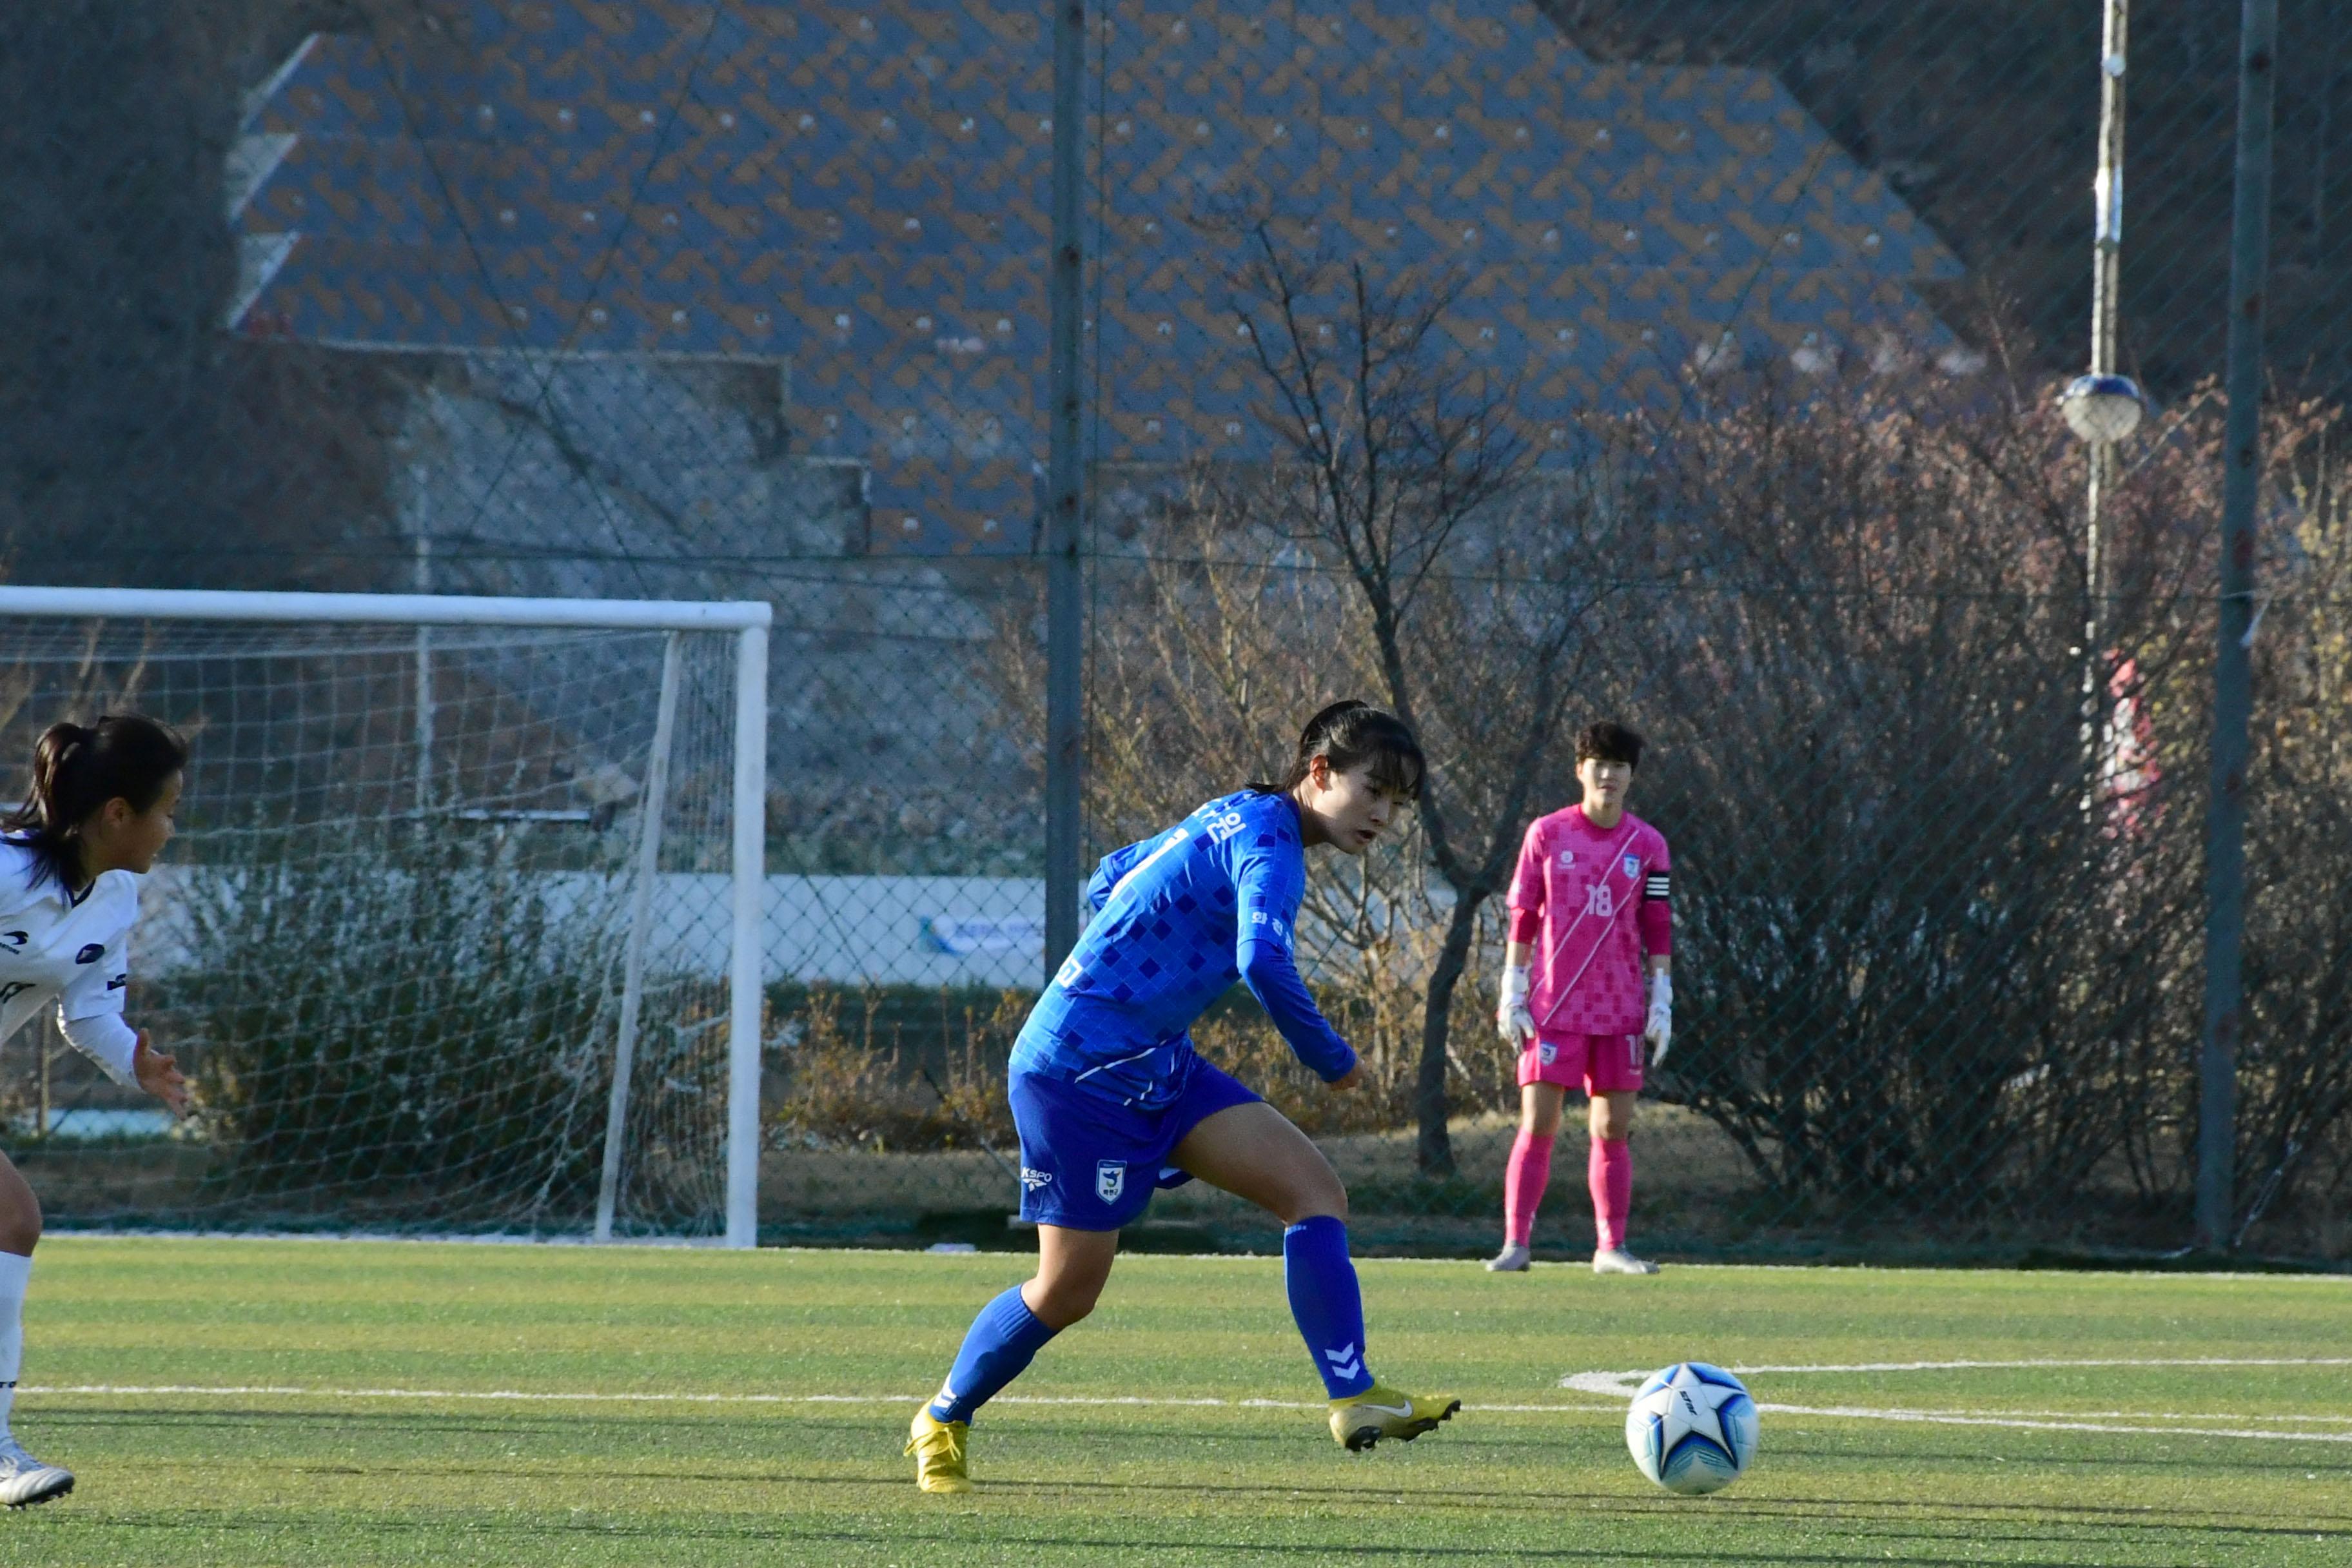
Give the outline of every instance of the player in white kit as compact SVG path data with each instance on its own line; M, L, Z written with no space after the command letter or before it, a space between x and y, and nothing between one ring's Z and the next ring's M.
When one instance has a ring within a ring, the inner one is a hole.
M1592 1268L1602 1274L1653 1274L1656 1267L1626 1248L1632 1165L1628 1137L1646 1065L1663 1062L1671 1038L1670 858L1664 835L1623 808L1644 742L1624 725L1601 721L1582 731L1576 749L1582 802L1537 819L1528 829L1508 898L1511 921L1496 1019L1503 1037L1519 1054L1524 1120L1505 1173L1505 1247L1486 1267L1493 1271L1522 1271L1529 1266L1532 1227L1549 1174L1553 1143L1565 1092L1580 1088L1590 1098L1589 1176L1597 1237Z
M142 1088L180 1114L186 1106L187 1085L170 1057L158 1054L123 1021L129 935L139 911L139 883L170 837L187 752L184 743L167 728L142 716L104 716L95 725L53 724L37 743L29 798L0 834L0 1044L54 1003L65 1037L119 1083ZM41 1219L40 1206L22 1174L0 1153L0 1504L17 1509L60 1497L74 1488L72 1473L32 1458L10 1435L9 1419L22 1357L21 1313Z

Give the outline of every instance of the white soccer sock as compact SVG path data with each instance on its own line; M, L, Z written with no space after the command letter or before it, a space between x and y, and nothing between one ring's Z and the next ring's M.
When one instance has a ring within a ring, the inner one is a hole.
M31 1258L0 1251L0 1441L9 1436L9 1419L21 1363L22 1337L21 1314L32 1261Z

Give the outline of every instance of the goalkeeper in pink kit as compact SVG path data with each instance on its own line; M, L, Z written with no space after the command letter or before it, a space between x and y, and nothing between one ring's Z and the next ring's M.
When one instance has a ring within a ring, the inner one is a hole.
M1637 733L1615 722L1600 722L1580 732L1576 749L1582 803L1537 819L1528 829L1508 897L1510 925L1497 1015L1502 1037L1518 1051L1523 1117L1505 1175L1506 1246L1486 1267L1492 1272L1528 1269L1533 1225L1549 1177L1564 1093L1573 1086L1590 1095L1591 1149L1588 1172L1598 1238L1592 1264L1597 1274L1650 1274L1657 1268L1625 1248L1632 1172L1628 1137L1646 1065L1664 1061L1671 1037L1669 852L1664 835L1623 808L1644 742Z

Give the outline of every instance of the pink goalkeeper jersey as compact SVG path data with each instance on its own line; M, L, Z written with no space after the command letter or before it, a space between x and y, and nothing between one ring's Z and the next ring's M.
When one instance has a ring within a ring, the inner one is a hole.
M1643 957L1671 952L1670 860L1666 840L1657 829L1629 813L1607 832L1593 827L1578 805L1538 818L1528 829L1508 896L1511 940L1532 946L1529 1007L1540 1033L1548 1036L1633 1034L1643 1026L1645 1009Z

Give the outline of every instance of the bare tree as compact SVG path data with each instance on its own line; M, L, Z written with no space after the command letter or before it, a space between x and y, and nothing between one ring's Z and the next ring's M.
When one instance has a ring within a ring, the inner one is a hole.
M2300 1195L2336 1234L2319 1242L2341 1256L2346 1191L2352 1188L2352 903L2342 891L2352 873L2352 420L2335 405L2283 401L2271 414L2262 447L2278 527L2263 574L2270 605L2255 632L2255 762L2251 773L2250 886L2254 889L2247 921L2249 1027L2239 1062L2237 1187L2243 1207L2235 1234L2241 1243L2267 1217L2293 1215ZM2195 498L2204 518L2218 514L2220 408L2209 407L2199 434L2205 493Z
M1448 1035L1455 993L1470 963L1483 907L1507 886L1528 817L1570 730L1589 646L1582 630L1606 580L1593 570L1596 545L1627 525L1613 494L1611 440L1598 422L1580 431L1580 465L1541 476L1511 418L1514 386L1452 350L1444 327L1459 282L1374 277L1360 260L1346 266L1292 255L1262 223L1229 279L1229 304L1255 352L1261 420L1277 447L1262 525L1350 587L1362 616L1368 656L1388 706L1420 736L1433 763L1417 816L1429 862L1454 896L1426 987L1414 1100L1418 1164L1428 1174L1454 1173L1447 1121Z
M1152 503L1150 555L1097 561L1089 667L1085 793L1089 830L1104 846L1141 837L1188 814L1203 799L1278 773L1303 715L1336 696L1379 689L1361 603L1343 578L1283 552L1263 521L1272 509L1268 475L1194 470ZM1411 1118L1421 1003L1439 921L1419 833L1409 827L1362 858L1330 857L1308 879L1298 921L1298 946L1320 1001L1361 1054L1368 1078L1363 1091L1344 1098L1349 1125L1386 1130ZM999 668L1024 680L1023 711L1039 712L1034 660L1006 659ZM1244 1044L1242 1032L1213 1026L1200 1037L1203 1047ZM1261 1075L1282 1076L1279 1054L1250 1059ZM1318 1085L1308 1101L1330 1126Z

